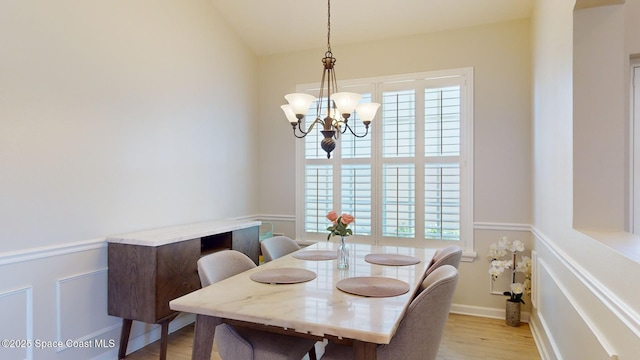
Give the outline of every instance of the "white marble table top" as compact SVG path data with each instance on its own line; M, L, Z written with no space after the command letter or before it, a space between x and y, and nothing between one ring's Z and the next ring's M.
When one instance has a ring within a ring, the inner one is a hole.
M169 227L159 228L123 234L114 235L107 237L107 242L147 246L159 246L172 243L214 235L262 225L260 221L232 220L215 220L205 222L195 223Z
M297 259L290 254L171 301L169 306L174 310L275 326L319 336L328 335L387 345L395 333L401 319L416 291L436 249L351 244L350 267L345 270L337 269L336 260L313 261ZM399 296L372 298L348 294L336 288L338 280L357 276L380 276L406 281L410 287L409 292ZM279 267L292 267L310 270L317 274L316 278L305 283L279 285L259 283L249 279L252 273ZM419 264L404 266L387 266L368 263L363 258L369 253L388 253L414 256L421 260ZM336 244L322 242L300 250L315 249L324 250L335 249Z

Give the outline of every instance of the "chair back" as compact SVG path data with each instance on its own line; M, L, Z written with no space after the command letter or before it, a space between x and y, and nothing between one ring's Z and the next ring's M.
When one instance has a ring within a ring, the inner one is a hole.
M290 253L298 250L301 248L295 241L285 236L277 236L270 238L266 239L261 242L261 248L265 263L277 258L281 257Z
M204 287L225 279L250 269L257 267L251 259L241 252L233 250L224 250L204 256L197 261L198 273L200 278L201 286Z
M436 359L436 357L458 280L458 272L456 268L450 265L443 265L434 270L423 282L424 290L412 301L398 328L396 333L388 345L378 346L377 356L378 360L393 360L397 359L410 360L423 360Z
M429 266L428 267L423 280L432 272L439 267L445 265L450 265L458 269L461 260L462 254L462 249L458 246L454 245L450 245L450 246L437 250ZM422 292L425 288L423 283L420 287L418 293Z
M462 254L462 250L459 246L453 245L444 248L437 251L431 263L426 272L425 278L433 271L437 268L443 265L450 265L458 269L461 260Z
M224 250L201 257L197 262L197 265L201 286L205 287L235 275L242 272L256 267L256 265L249 257L242 253L234 250ZM214 328L223 322L219 317L213 317L213 326Z

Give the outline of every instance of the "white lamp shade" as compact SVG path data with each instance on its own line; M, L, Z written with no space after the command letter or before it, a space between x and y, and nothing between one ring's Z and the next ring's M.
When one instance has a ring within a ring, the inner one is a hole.
M306 115L311 104L315 99L315 97L311 95L302 93L293 93L285 95L285 98L288 102L294 114L299 114Z
M339 92L331 95L331 100L333 100L340 114L351 114L355 109L358 103L362 97L360 94L348 92Z
M294 124L298 122L298 120L295 115L289 104L285 104L287 105L282 105L281 108L284 112L287 119L290 123Z
M372 121L375 116L378 109L380 105L379 103L365 103L357 105L356 110L357 113L361 121Z

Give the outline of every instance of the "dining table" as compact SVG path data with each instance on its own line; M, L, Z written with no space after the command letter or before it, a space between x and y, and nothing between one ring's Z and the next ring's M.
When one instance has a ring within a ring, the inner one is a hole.
M324 339L353 346L356 359L376 360L376 349L379 344L389 344L412 300L416 294L435 253L436 249L417 247L391 246L349 243L349 260L347 268L339 269L336 260L337 244L333 242L319 242L173 300L169 303L172 310L196 314L192 359L209 360L211 356L215 326L221 320L236 326L247 326L267 331L320 340Z

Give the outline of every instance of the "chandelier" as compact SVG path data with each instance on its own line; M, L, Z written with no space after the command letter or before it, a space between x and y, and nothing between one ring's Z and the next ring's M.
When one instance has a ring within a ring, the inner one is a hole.
M281 107L293 129L293 133L296 138L303 138L310 133L316 125L323 126L321 132L324 137L321 142L321 147L327 154L328 159L336 145L335 140L339 139L340 135L349 130L353 136L360 138L364 137L368 134L369 126L377 111L380 104L376 103L366 103L358 104L361 98L360 94L348 92L339 92L335 72L335 66L336 60L331 52L330 37L330 0L328 0L327 25L327 50L323 59L323 72L320 87L319 99L316 105L316 118L305 131L302 127L303 120L311 105L316 99L313 95L302 93L292 93L284 96L289 103ZM356 134L347 121L355 111L365 126L365 133L360 135ZM322 100L326 100L327 114L321 114L321 104Z

